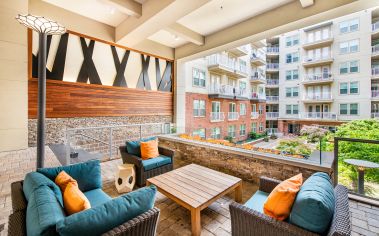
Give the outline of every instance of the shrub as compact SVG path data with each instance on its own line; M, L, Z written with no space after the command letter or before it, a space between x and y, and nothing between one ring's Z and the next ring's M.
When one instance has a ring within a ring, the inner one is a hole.
M310 125L312 126L305 126L301 129L300 134L307 137L308 141L314 143L319 141L328 134L329 131L327 130L314 125Z
M263 140L266 142L269 142L269 137L267 136L265 136Z
M253 139L253 140L258 138L258 134L255 132L250 132L249 134L251 139Z
M233 143L233 137L229 136L225 136L227 137L223 138L231 143Z
M309 155L311 154L312 150L305 144L300 141L302 140L296 139L292 139L290 140L282 140L277 147L277 149L282 151L288 154L295 155L299 155L299 154L308 156Z
M270 137L270 139L277 139L278 138L275 134L271 134Z

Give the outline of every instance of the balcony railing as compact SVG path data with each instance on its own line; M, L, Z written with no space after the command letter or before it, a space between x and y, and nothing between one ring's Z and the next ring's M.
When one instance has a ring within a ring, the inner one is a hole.
M372 97L373 98L379 98L379 90L373 90L375 91L371 91Z
M333 58L331 54L327 54L329 55L321 55L318 57L305 57L303 63L311 63L315 62L313 63L320 62L326 60L332 60Z
M243 45L236 48L240 49L239 50L247 54L248 54L248 49L246 45Z
M372 54L378 54L379 52L379 44L375 44L377 45L372 46Z
M378 21L372 24L372 30L373 32L379 30L379 21Z
M267 85L273 85L271 86L279 85L279 80L277 79L267 79Z
M269 70L278 70L279 68L279 63L269 63L266 65L266 69Z
M227 85L221 85L217 84L215 85L211 85L209 92L211 94L218 94L228 96L234 96L234 90L233 86Z
M248 98L249 94L248 96L248 92L247 89L235 88L235 96L240 97L244 97Z
M332 94L328 93L324 93L326 94L307 94L304 96L304 100L308 101L312 101L312 100L316 101L331 100L332 100Z
M253 93L252 94L251 98L254 99L265 100L266 99L266 95L265 94Z
M227 55L219 54L213 54L208 57L208 66L216 65L220 65L229 69L232 71L234 71L235 67L235 60L231 58L230 59Z
M210 115L210 121L213 122L219 122L224 121L224 113L222 112L211 112Z
M268 135L275 134L279 133L278 132L278 128L266 128L266 131Z
M328 41L333 39L333 35L331 31L329 31L328 35L323 37L324 38L320 38L311 40L306 40L306 43L305 41L304 45L317 44L327 41Z
M265 83L266 81L265 75L264 74L256 73L258 72L254 73L253 76L252 74L250 78L251 82L256 82Z
M372 112L371 114L371 118L374 118L379 119L379 112Z
M268 102L278 102L279 100L279 96L266 96L267 103Z
M332 74L330 73L317 73L315 74L306 74L303 79L303 82L321 82L328 81L332 80Z
M230 121L234 120L238 120L239 118L239 113L237 112L228 112L228 120Z
M379 66L373 66L372 69L372 76L379 76Z
M257 112L251 112L251 117L252 119L256 119L259 118L259 113Z
M279 112L266 112L266 118L278 118L279 116Z
M247 67L245 63L237 62L236 61L235 67L235 71L238 73L247 74Z
M279 47L275 46L272 47L271 45L271 47L269 46L266 51L268 52L266 53L274 54L278 54L279 52Z
M324 112L302 112L301 114L300 112L300 117L304 119L312 119L329 120L337 120L337 115L336 113Z

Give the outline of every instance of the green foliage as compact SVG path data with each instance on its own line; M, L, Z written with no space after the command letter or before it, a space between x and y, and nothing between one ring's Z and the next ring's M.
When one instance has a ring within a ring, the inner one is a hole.
M269 137L267 136L265 136L263 140L266 142L269 142Z
M310 125L312 126L305 126L301 129L300 133L301 135L306 137L308 141L313 143L318 142L328 134L330 132L327 130L314 125Z
M275 134L271 134L270 137L270 139L277 139L278 138Z
M252 140L255 140L266 136L266 134L265 133L259 134L255 132L250 132L249 135Z
M289 154L295 155L299 154L304 155L310 155L312 151L311 148L310 148L300 140L298 139L291 139L289 140L284 140L280 141L278 146L275 148L277 149L285 152Z
M171 133L174 134L177 132L177 128L175 127L171 127Z
M229 136L227 136L223 139L229 141L231 143L233 143L233 137Z
M341 141L339 144L339 172L342 178L356 179L357 174L355 169L350 165L347 164L342 160L347 159L358 159L370 161L377 163L379 163L379 144L372 144L351 142ZM340 126L337 130L335 134L336 137L354 138L359 139L379 140L379 121L372 119L366 120L358 120L347 123ZM373 181L379 184L379 169L370 169L366 171L365 177L366 181ZM333 150L333 144L328 144L327 150Z

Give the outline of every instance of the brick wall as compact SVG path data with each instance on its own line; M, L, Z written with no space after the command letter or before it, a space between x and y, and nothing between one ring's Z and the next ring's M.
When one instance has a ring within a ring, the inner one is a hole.
M159 145L167 147L176 151L175 158L176 166L182 166L188 164L193 163L208 167L243 179L251 182L258 183L260 176L266 176L282 180L289 178L299 173L302 173L304 178L307 178L314 173L320 171L327 172L333 179L333 170L331 166L330 168L311 165L308 165L301 163L278 160L268 156L260 155L255 155L246 151L236 151L233 149L225 147L220 148L211 146L206 144L202 145L196 144L189 141L184 141L178 138L173 139L168 137L159 137Z
M248 100L228 99L209 98L207 94L190 93L186 93L186 133L192 133L195 129L206 128L206 138L210 138L211 134L211 128L217 127L221 127L221 138L228 136L228 125L236 125L236 139L237 141L246 139L248 134L252 129L252 123L256 123L257 131L259 134L259 124L262 123L264 131L266 125L265 118L265 103L261 103L263 110L263 114L256 119L252 119L250 115L252 111L252 104L257 104L257 113L258 111L259 103L252 102ZM229 109L229 103L233 103L232 102L236 104L236 111L240 114L240 104L242 103L246 104L246 115L240 116L238 120L234 121L228 121L227 116ZM223 112L225 116L224 121L220 122L210 122L210 115L212 111L212 101L219 101L221 104L221 112ZM193 100L204 100L206 107L206 117L194 117L193 112ZM246 125L246 136L241 136L239 135L241 123Z

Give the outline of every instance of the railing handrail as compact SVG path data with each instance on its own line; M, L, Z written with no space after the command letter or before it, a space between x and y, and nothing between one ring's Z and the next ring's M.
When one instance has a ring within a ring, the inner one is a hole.
M80 135L93 140L99 142L103 144L109 145L109 143L103 141L95 138L91 136L80 133L75 133L72 135ZM117 148L118 150L119 146L111 145L113 148Z
M305 63L310 62L314 62L323 60L332 59L333 57L332 58L332 54L331 52L327 55L320 55L320 57L313 57L305 56L304 60L303 62Z
M377 22L372 23L372 31L375 31L379 29L379 21L375 21Z
M270 85L278 85L279 83L279 79L265 79L267 80L267 84Z
M309 100L327 99L332 99L332 93L326 93L322 94L312 94L314 95L306 94L304 95L304 99Z
M88 127L70 128L66 128L66 132L69 131L87 130L98 129L116 128L129 127L143 126L156 125L160 125L169 124L169 122L163 122L161 123L144 123L132 124L118 125L100 126Z
M328 40L332 39L333 37L332 31L329 31L328 37L326 38L322 38L322 37L319 39L315 39L312 41L310 41L306 40L305 44L310 44L317 43Z

